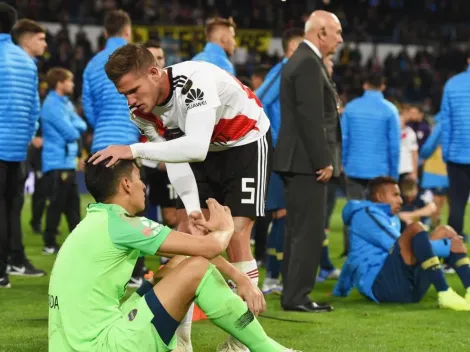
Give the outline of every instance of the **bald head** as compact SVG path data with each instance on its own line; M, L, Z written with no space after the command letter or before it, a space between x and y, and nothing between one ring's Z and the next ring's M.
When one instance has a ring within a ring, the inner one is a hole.
M315 45L319 49L323 56L333 55L337 48L343 41L341 24L338 18L335 14L323 10L319 10L312 13L305 24L305 38Z

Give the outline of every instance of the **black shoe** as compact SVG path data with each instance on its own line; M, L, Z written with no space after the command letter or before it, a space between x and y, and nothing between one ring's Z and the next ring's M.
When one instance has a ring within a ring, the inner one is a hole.
M333 311L333 307L326 303L320 303L310 302L310 303L291 307L283 306L283 309L286 311L307 312L316 313L325 312L329 312Z
M45 271L36 268L26 259L23 263L23 264L18 266L13 264L9 266L7 273L10 275L22 276L37 277L45 276L46 275Z
M10 285L9 279L7 274L6 274L1 277L0 278L0 288L11 288L11 283Z
M50 255L57 254L59 251L60 247L57 245L53 245L55 246L44 246L42 252L43 255Z

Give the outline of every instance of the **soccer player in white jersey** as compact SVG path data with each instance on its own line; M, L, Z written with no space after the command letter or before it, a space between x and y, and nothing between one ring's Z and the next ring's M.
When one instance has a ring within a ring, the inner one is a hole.
M227 249L228 258L232 264L251 278L254 285L258 284L258 269L250 248L250 236L255 217L264 215L266 184L270 173L271 139L269 131L270 124L257 97L231 74L209 63L191 61L174 65L165 69L158 68L152 55L145 47L135 44L128 44L114 51L104 69L119 91L126 96L132 112L132 119L150 141L159 143L137 143L130 146L111 146L96 153L91 159L95 164L112 156L109 167L120 159L143 158L167 163L168 175L182 202L177 205L179 218L184 219L183 203L187 214L200 213L205 199L212 197L231 209L235 225L235 232ZM229 340L223 350L238 351L245 350L237 341ZM207 217L207 210L203 209L203 213Z

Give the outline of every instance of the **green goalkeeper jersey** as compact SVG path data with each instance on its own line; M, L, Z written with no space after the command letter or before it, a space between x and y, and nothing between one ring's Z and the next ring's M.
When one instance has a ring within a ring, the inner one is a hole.
M144 255L154 255L172 230L147 218L131 216L119 205L97 203L88 207L86 216L68 237L58 253L51 275L49 287L49 338L63 345L63 351L73 350L84 351L95 350L98 336L123 315L120 310L120 300L125 294L127 285L138 257Z

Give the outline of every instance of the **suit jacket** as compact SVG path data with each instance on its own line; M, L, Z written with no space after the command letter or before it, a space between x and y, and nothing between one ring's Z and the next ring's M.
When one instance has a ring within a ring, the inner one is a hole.
M341 165L341 133L335 91L328 76L326 69L322 61L307 44L301 43L296 51L284 66L282 74L280 95L281 109L281 125L274 155L274 170L282 173L315 174L317 170L322 169L330 165L334 168L333 176L339 176Z

